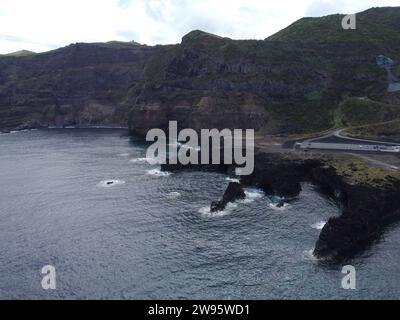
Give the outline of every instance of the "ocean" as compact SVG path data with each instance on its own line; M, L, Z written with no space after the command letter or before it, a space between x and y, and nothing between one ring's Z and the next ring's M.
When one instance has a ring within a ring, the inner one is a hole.
M145 162L146 144L140 140L128 136L125 129L51 129L0 134L0 299L331 299L338 298L349 299L398 299L400 291L400 239L399 224L391 225L380 239L361 254L339 264L317 261L311 253L325 222L331 217L340 214L340 209L335 201L321 194L317 188L306 183L300 196L290 201L282 209L274 205L280 200L267 195L257 188L246 188L246 199L230 204L224 212L210 213L210 203L221 198L231 178L219 173L197 172L165 173ZM53 265L56 271L57 290L43 290L41 283L42 279L41 268L46 265ZM344 290L341 285L344 276L341 272L344 265L353 265L357 271L357 290Z

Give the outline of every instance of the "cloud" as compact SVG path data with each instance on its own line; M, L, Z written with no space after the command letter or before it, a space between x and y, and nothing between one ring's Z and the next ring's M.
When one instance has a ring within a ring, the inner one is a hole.
M333 13L350 14L359 12L363 11L372 7L381 6L394 6L399 5L399 2L395 0L383 0L379 1L371 0L356 1L352 0L314 0L308 7L306 11L306 16L316 17L321 16L328 15Z
M130 6L131 2L131 0L119 0L118 2L118 6L124 8L126 8Z
M137 33L133 31L121 30L116 33L118 37L122 37L124 41L136 41L139 37Z
M278 1L264 0L106 0L96 0L0 0L0 30L4 37L0 36L0 53L4 53L24 49L40 52L77 42L102 42L114 40L127 41L133 40L150 45L176 43L180 42L182 36L193 30L198 29L237 39L263 39L285 27L305 15L317 16L340 12L345 13L360 11L372 6L396 5L397 0L334 0L282 0Z

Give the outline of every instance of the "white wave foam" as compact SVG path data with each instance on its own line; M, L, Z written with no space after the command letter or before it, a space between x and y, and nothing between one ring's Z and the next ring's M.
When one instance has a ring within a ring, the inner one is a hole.
M125 181L116 179L115 180L111 179L109 180L104 180L100 182L97 186L100 187L108 188L113 187L120 185L126 184L125 183Z
M129 157L129 153L122 153L118 156L125 157Z
M181 195L181 193L177 192L171 192L166 195L168 199L175 199L180 197Z
M239 205L236 203L228 203L225 209L224 210L215 212L211 212L211 206L204 207L199 210L199 213L204 216L207 217L222 217L227 215L231 213L233 209L234 209Z
M27 132L36 131L39 129L25 129L17 131L18 132Z
M148 169L147 174L158 177L166 177L171 175L171 173L169 172L164 172L159 169L151 169L153 170L149 170Z
M263 197L264 193L260 190L254 189L246 189L245 192L246 198L237 202L242 203L251 203L255 201L255 200L260 198Z
M312 249L303 251L303 258L307 260L310 260L314 262L318 261L318 260L314 255L313 253L315 249L313 247Z
M247 198L251 199L255 199L263 197L264 195L263 191L256 189L248 189L244 191Z
M278 211L284 211L290 207L291 206L287 203L284 203L283 206L280 206L276 203L270 203L269 206L272 209Z
M204 216L212 216L210 217L219 216L224 216L230 214L233 209L237 208L239 204L245 204L253 202L257 199L258 199L264 196L264 195L263 191L256 189L246 189L245 192L246 198L241 200L238 200L234 202L231 202L227 204L225 209L221 211L215 212L211 212L211 206L204 207L199 210L199 213L203 215Z
M326 224L328 222L324 221L320 221L322 222L318 222L312 225L311 227L314 229L318 230L322 230Z
M133 163L146 163L148 159L146 158L134 158L136 159L131 159L130 162Z
M226 180L227 181L236 183L240 183L240 180L236 178L227 177Z
M319 258L314 255L314 252L315 248L313 247L312 249L303 251L303 258L306 260L308 260L314 263L322 262L330 259L328 258Z
M21 133L25 132L38 131L38 129L24 129L20 130L14 130L7 132L0 132L0 134L14 134Z

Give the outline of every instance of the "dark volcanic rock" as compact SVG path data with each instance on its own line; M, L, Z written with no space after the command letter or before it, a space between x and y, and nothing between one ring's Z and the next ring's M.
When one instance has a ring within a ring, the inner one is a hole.
M236 182L231 182L228 187L224 194L222 199L219 201L213 202L211 205L211 212L215 212L224 210L226 207L228 203L233 202L240 199L244 199L246 197L243 188L241 184Z
M280 200L277 204L277 206L276 204L277 208L283 208L285 205L285 201L284 200Z
M219 164L221 165L212 165L214 164L203 165L199 164L199 165L190 165L173 164L168 163L164 164L161 164L161 170L165 172L172 172L191 171L195 171L216 172L228 174L230 171L234 169L229 165Z
M359 252L380 236L385 225L394 220L400 219L400 181L394 180L390 187L375 187L361 183L353 183L337 173L336 169L326 163L329 158L323 157L311 159L303 159L296 156L288 156L275 154L257 153L255 161L255 170L252 175L241 177L241 182L245 185L254 185L262 188L265 192L275 194L284 197L292 197L298 195L301 190L301 182L308 181L319 187L321 191L335 198L343 210L340 216L331 218L322 230L315 247L314 255L319 258L338 260L348 257ZM214 210L220 210L220 203L213 203Z
M356 184L356 185L345 183L340 177L333 175L332 170L320 168L312 173L315 182L318 183L331 190L339 190L342 194L342 200L344 205L344 209L341 216L331 218L322 230L319 238L315 246L314 255L319 258L328 258L337 260L348 257L361 251L373 241L379 238L383 231L383 229L389 222L400 218L400 183L396 182L392 187L388 188L384 187L380 188L364 185Z
M321 165L321 161L317 160L307 160L292 158L285 158L284 156L277 154L268 154L260 152L256 154L255 161L255 168L253 174L241 178L242 183L246 185L255 185L263 189L266 193L275 194L281 197L296 197L301 191L301 187L300 182L305 181L313 168Z

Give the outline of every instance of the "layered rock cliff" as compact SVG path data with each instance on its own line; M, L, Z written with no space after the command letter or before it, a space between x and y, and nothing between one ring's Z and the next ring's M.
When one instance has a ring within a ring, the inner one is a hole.
M141 80L144 67L150 56L158 51L158 47L149 47L128 43L114 43L102 44L76 44L60 49L44 53L19 56L0 56L0 130L54 126L121 125L127 125L130 103L126 100L127 92Z
M400 61L400 46L399 35L400 8L376 8L357 14L357 30L342 30L341 24L342 15L302 19L286 29L263 41L249 40L234 40L220 37L200 31L194 31L185 36L180 44L167 46L144 46L134 43L77 44L42 54L0 56L0 129L46 126L95 125L129 125L131 132L144 136L150 128L165 128L170 120L178 120L181 127L204 128L250 128L267 133L293 133L317 131L331 127L340 122L339 103L348 97L368 97L373 101L377 100L399 104L399 99L388 97L386 71L377 66L375 58L383 53L395 62Z

